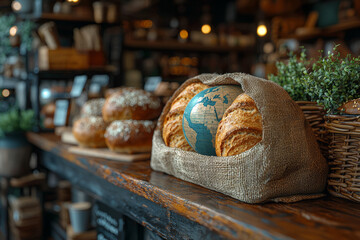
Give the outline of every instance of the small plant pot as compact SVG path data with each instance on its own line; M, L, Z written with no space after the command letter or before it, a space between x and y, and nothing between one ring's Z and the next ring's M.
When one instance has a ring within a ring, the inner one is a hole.
M16 177L24 175L30 172L29 162L31 153L31 147L27 140L25 135L20 133L14 134L8 134L3 137L0 137L0 176L9 178L12 177Z
M307 101L296 101L296 102L299 106L303 112L306 119L309 123L316 137L321 151L324 157L327 158L328 156L328 145L329 141L327 132L325 126L325 118L324 120L325 112L324 107L319 105L315 102Z
M325 126L329 134L330 143L329 144L329 156L328 161L329 165L328 190L332 195L339 197L348 199L353 201L360 202L360 151L359 153L360 145L360 115L328 115L325 117L326 121Z

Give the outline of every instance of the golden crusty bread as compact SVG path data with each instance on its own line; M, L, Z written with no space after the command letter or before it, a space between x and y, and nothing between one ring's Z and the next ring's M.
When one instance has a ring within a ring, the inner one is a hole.
M145 121L137 120L123 120L112 122L106 130L105 136L105 140L107 145L109 149L115 152L128 153L151 152L152 142L152 138L154 130L156 126L156 122L152 121L144 120Z
M82 106L81 111L81 115L85 117L86 116L97 116L101 117L102 115L102 109L105 102L105 99L103 98L99 98L97 99L93 99L88 101Z
M225 112L218 126L215 142L216 156L230 156L239 154L246 151L254 146L262 140L262 118L253 99L244 93L239 95Z
M158 97L148 92L141 89L125 88L114 93L109 97L105 101L102 111L102 115L106 123L107 122L111 122L117 120L153 120L159 117L162 110L162 106L161 101Z
M187 105L194 96L205 89L210 87L200 82L198 83L193 83L189 85L176 97L172 103L169 111L165 117L162 134L164 142L168 147L172 147L179 148L186 151L194 151L185 138L182 127L182 121L184 112Z
M103 121L102 117L99 117L91 116L89 117L84 117L79 119L75 121L72 130L72 132L76 140L78 141L79 145L84 147L99 148L106 147L106 145L104 135L106 130L107 124Z

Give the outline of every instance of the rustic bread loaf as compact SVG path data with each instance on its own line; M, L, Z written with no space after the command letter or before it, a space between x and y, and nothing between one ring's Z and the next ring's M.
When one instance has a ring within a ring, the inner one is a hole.
M160 99L152 94L141 89L125 88L114 93L109 97L106 100L102 110L102 114L105 122L111 122L117 120L153 120L159 117L162 109L162 105Z
M218 126L215 142L215 147L217 156L230 156L239 154L248 150L262 140L262 117L253 99L246 94L240 94L225 112Z
M103 121L102 117L97 117L91 116L89 117L84 117L77 120L75 122L72 129L73 134L80 146L86 147L97 148L106 147L106 145L104 135L106 130L107 124Z
M104 105L105 101L105 99L104 98L101 98L97 99L93 99L86 102L83 106L81 110L81 115L85 117L86 116L97 116L101 117L102 115L102 109Z
M182 125L182 121L184 112L187 105L194 96L205 89L210 87L200 82L197 83L193 83L188 86L176 97L172 103L169 111L166 116L164 120L162 133L163 139L165 143L168 147L172 147L179 148L186 151L194 151L188 143L183 133Z
M121 120L112 122L106 130L105 136L105 140L107 145L109 149L116 152L125 153L129 153L150 152L152 145L152 138L156 123L153 121Z

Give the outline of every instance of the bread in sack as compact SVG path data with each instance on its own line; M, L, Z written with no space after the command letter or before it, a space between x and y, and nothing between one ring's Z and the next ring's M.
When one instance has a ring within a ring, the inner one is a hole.
M253 99L244 93L239 95L225 112L222 119L219 123L215 140L216 156L231 156L239 154L251 148L262 140L262 118Z
M176 97L172 103L169 111L166 116L163 124L163 128L162 135L165 143L168 147L172 147L179 148L186 151L194 151L185 138L183 133L182 122L184 112L187 105L194 96L205 89L210 87L200 82L196 83L193 83L188 86Z

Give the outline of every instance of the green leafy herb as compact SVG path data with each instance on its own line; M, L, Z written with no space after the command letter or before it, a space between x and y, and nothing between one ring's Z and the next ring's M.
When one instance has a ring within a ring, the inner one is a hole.
M353 57L350 55L343 59L340 58L340 53L336 52L337 45L333 52L329 52L327 56L319 58L313 65L311 73L306 73L304 76L304 86L306 86L307 92L312 99L316 99L318 103L324 106L325 110L329 113L336 114L340 112L339 107L346 102L360 97L360 59Z
M296 55L291 52L289 55L289 59L287 63L281 62L277 62L276 65L278 71L276 76L272 74L268 76L270 80L275 82L284 88L289 94L293 100L298 101L310 100L310 96L306 92L305 87L303 83L303 77L305 72L307 72L306 66L309 64L306 58L305 50L303 50L300 55L299 60Z
M3 135L7 133L20 132L31 130L34 124L34 111L32 110L20 110L16 108L13 108L8 111L0 114L0 136L5 136Z

